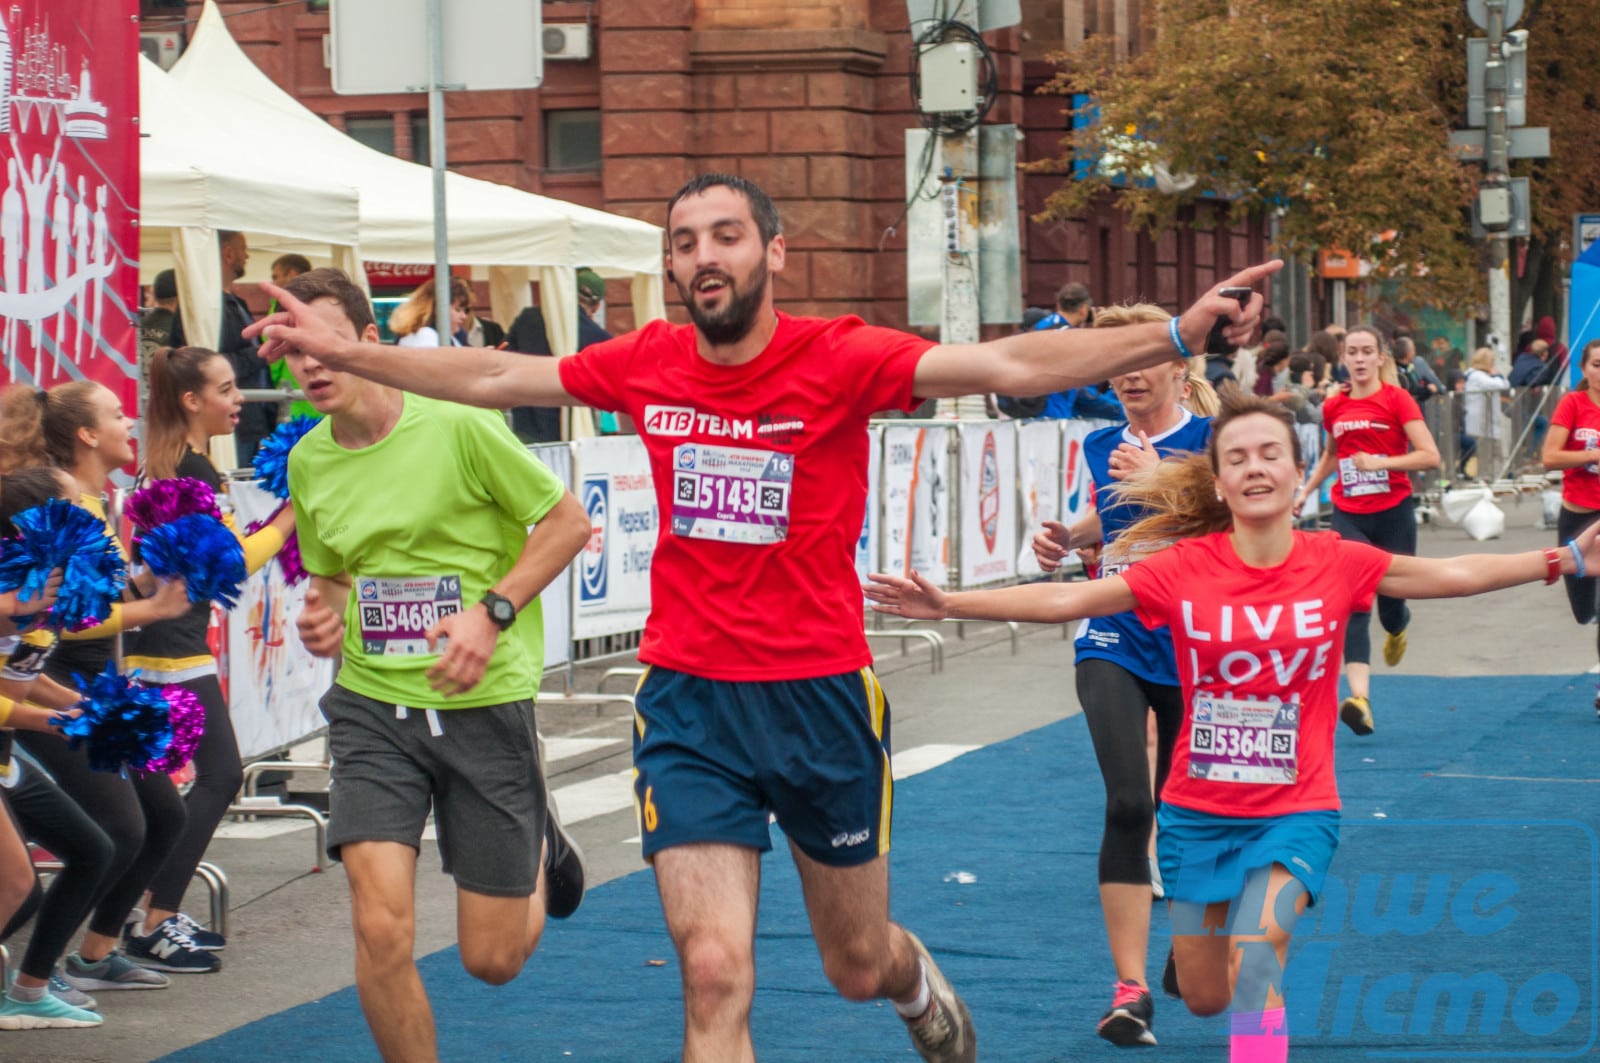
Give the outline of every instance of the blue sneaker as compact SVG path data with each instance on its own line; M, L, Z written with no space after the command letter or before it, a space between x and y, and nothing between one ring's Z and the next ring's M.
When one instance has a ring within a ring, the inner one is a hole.
M208 952L222 951L227 943L223 934L206 929L186 913L179 912L173 917L178 925L193 941L200 950Z
M129 959L142 966L160 971L176 973L213 973L221 968L221 960L216 954L201 950L178 924L175 916L162 922L147 936L129 935L125 940L126 953Z
M169 979L159 972L139 966L117 951L112 951L103 960L92 964L84 961L76 951L66 957L61 977L70 986L83 991L110 991L164 989L170 984Z
M68 1005L90 1011L98 1010L97 1001L91 996L68 983L64 978L60 970L52 970L48 981L49 993Z
M100 1025L103 1021L101 1016L93 1012L68 1005L46 991L39 1001L26 1002L16 1001L9 992L0 1001L0 1030L23 1030L88 1028Z

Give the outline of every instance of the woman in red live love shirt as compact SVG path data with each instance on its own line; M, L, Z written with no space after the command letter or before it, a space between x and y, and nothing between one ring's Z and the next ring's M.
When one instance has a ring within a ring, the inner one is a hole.
M1121 491L1152 514L1123 532L1123 543L1172 543L1116 576L1088 582L1044 583L987 591L945 593L923 579L876 575L866 591L878 610L916 619L962 618L1058 623L1134 610L1147 626L1172 631L1186 711L1158 813L1158 850L1173 922L1173 960L1163 984L1199 1016L1232 1009L1231 1060L1285 1061L1289 1049L1280 979L1294 922L1316 898L1338 842L1340 805L1334 772L1337 684L1342 630L1381 593L1398 598L1461 597L1571 573L1580 577L1600 563L1599 522L1585 529L1568 548L1438 559L1396 555L1330 533L1295 530L1292 507L1304 467L1291 413L1266 398L1230 395L1215 420L1208 454L1165 462Z
M1410 473L1438 467L1441 459L1415 399L1398 384L1397 370L1377 330L1363 325L1345 334L1344 363L1350 376L1347 391L1328 397L1323 406L1323 424L1331 441L1295 499L1297 516L1306 498L1315 498L1323 482L1337 469L1338 477L1331 491L1334 510L1329 526L1344 539L1371 545L1393 554L1416 554L1416 525ZM1340 706L1340 717L1357 735L1368 735L1375 729L1370 703L1370 612L1364 610L1352 618L1344 633L1345 673L1350 693ZM1409 611L1403 598L1381 593L1376 601L1380 622L1386 632L1384 659L1392 667L1398 665L1405 654Z
M1563 472L1562 503L1557 522L1558 542L1565 543L1600 518L1600 432L1600 338L1585 344L1580 361L1581 376L1576 386L1557 403L1542 449L1542 463L1547 470ZM1597 610L1597 584L1594 578L1567 577L1565 584L1573 616L1580 625L1594 622ZM1600 716L1600 690L1596 690L1595 709Z

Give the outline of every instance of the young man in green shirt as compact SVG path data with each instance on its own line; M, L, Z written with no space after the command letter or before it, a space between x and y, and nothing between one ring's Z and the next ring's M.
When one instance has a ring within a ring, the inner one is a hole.
M461 959L470 974L494 985L514 978L536 946L547 916L569 916L582 898L582 859L548 813L531 699L539 684L544 652L539 592L568 565L590 536L588 515L558 479L517 441L500 415L412 395L324 367L315 357L291 350L285 360L324 420L298 443L289 457L289 482L310 589L298 623L301 640L316 656L343 656L335 683L323 700L333 759L329 851L344 862L351 887L358 993L374 1039L385 1060L434 1060L436 1051L432 1014L413 959L415 870L425 819L433 808L444 869L456 878ZM343 273L322 268L294 278L286 288L347 339L377 340L370 304Z

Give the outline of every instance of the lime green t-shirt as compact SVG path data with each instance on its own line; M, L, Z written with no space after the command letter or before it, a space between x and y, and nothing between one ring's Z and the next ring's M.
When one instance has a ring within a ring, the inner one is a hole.
M500 414L406 394L400 418L387 437L363 449L346 449L333 440L331 418L309 431L289 454L288 476L305 570L316 576L350 576L343 660L336 682L349 690L388 703L419 708L467 708L532 698L538 687L543 665L543 626L539 600L528 603L511 629L501 634L483 679L469 692L448 699L430 687L425 673L437 660L419 634L449 610L471 608L512 567L527 538L529 526L541 520L564 495L564 483L517 440Z

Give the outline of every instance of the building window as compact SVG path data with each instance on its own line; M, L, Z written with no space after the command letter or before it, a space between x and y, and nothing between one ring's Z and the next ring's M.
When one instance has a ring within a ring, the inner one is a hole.
M412 154L412 161L426 165L431 163L431 144L428 113L413 114L409 117L413 149Z
M544 112L545 132L545 159L547 173L592 173L600 170L601 160L600 135L600 111L596 109L556 110Z
M395 123L391 115L367 117L351 117L346 120L346 132L355 139L366 146L390 155L396 155Z

